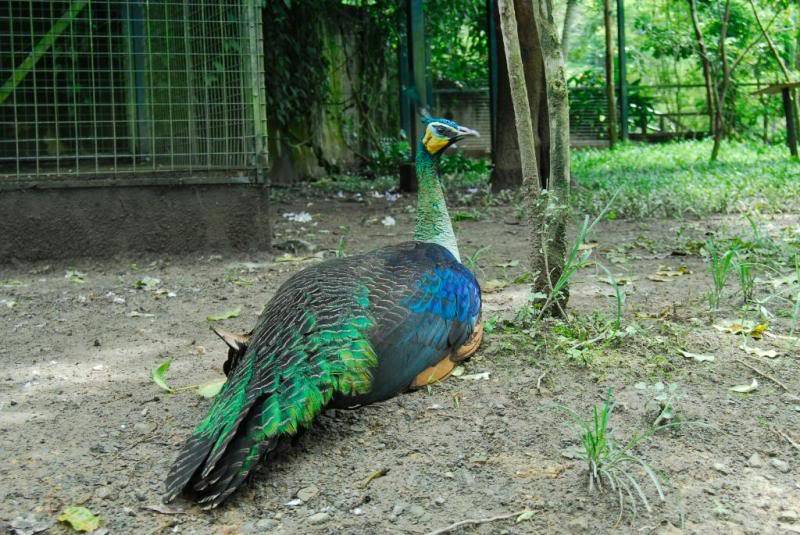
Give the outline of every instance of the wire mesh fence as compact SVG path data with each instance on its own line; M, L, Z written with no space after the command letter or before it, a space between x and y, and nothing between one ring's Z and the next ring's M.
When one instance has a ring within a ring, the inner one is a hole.
M110 178L123 182L146 176L157 182L179 182L193 179L210 182L247 182L259 179L266 164L266 126L263 52L260 11L255 0L68 0L58 1L6 0L0 8L0 185L23 181L52 183Z

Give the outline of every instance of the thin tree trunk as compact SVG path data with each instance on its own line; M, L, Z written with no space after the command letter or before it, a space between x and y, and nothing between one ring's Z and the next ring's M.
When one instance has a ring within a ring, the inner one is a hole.
M562 30L561 43L561 48L564 59L566 61L569 51L569 43L570 33L573 27L578 14L578 5L580 0L567 0Z
M761 33L768 45L772 54L779 66L784 76L786 82L793 82L791 74L767 30L767 29L763 24L758 13L754 0L750 0L750 4L756 21ZM800 107L797 98L792 98L793 114L796 122L800 117Z
M548 193L547 213L545 218L547 238L545 253L546 279L549 291L562 274L566 248L565 238L567 209L566 202L569 194L570 178L570 144L568 91L565 73L565 62L562 46L559 42L553 14L552 0L535 0L538 5L538 10L535 14L542 52L549 115L550 141L550 162L549 177L546 184ZM556 296L556 305L562 314L569 296L567 289L560 296Z
M696 0L688 0L695 37L698 47L701 60L703 74L707 101L707 108L709 116L709 131L713 134L715 131L715 113L716 106L714 85L712 79L710 57L705 42L699 22L697 11Z
M609 144L611 148L615 146L617 139L616 102L614 84L613 45L612 32L612 17L610 0L604 0L605 55L606 94L608 111L607 119Z
M500 25L506 60L510 90L514 113L522 175L523 188L526 194L528 222L531 233L531 246L530 268L535 275L544 273L541 232L543 225L545 208L542 199L533 125L520 44L514 0L498 0Z
M725 119L724 115L727 92L730 84L731 70L727 56L726 45L727 33L730 17L730 6L731 0L726 0L724 12L720 27L719 47L718 47L722 70L721 75L721 79L717 86L716 98L714 143L711 155L711 161L716 161L718 157L723 137L725 133Z

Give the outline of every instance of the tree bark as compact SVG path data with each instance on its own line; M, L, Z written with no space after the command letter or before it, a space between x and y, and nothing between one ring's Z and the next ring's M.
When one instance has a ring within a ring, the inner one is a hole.
M714 128L714 142L710 159L712 162L717 160L721 146L722 139L725 133L725 119L724 115L727 92L730 84L731 70L727 56L726 45L727 33L730 17L730 6L731 0L726 0L725 5L725 9L720 27L719 47L718 47L722 70L721 77L716 89L716 102Z
M713 135L714 131L716 102L715 101L715 91L712 79L710 57L705 42L699 22L697 11L696 0L688 0L695 37L701 61L707 100L707 108L709 116L709 131Z
M614 147L617 141L616 101L614 83L613 46L611 8L610 0L604 0L603 4L604 14L603 18L604 22L605 38L605 56L606 94L608 113L607 111L607 118L609 146Z
M497 78L498 82L497 93L497 108L495 150L495 160L491 178L491 189L496 192L506 189L518 188L522 182L519 149L516 130L513 125L515 124L515 115L511 95L505 49L502 43L497 48ZM493 14L496 28L501 29L499 10L496 8Z
M562 30L561 45L562 52L565 62L568 57L569 49L569 43L570 33L574 25L575 20L577 17L579 0L567 0Z
M517 25L517 39L524 67L527 95L535 139L535 147L541 184L544 188L549 171L549 130L544 68L538 32L536 27L531 0L513 0ZM498 97L497 124L502 126L497 129L495 164L490 182L494 191L519 187L524 181L520 169L520 151L514 126L515 118L509 81L506 52L503 46L498 46ZM498 3L497 20L497 27L501 28L501 24Z
M535 277L534 290L539 291L539 282L545 271L543 249L543 237L545 210L542 195L531 109L519 36L518 22L514 0L498 0L500 25L507 65L509 85L514 114L522 176L522 183L525 195L529 229L531 234L530 268Z
M509 90L519 151L521 174L531 235L530 271L534 274L533 291L550 294L563 269L566 208L562 205L568 195L569 179L569 115L564 63L561 46L553 18L551 0L499 0L499 19L508 74ZM548 301L552 307L562 313L568 296L568 290Z
M534 132L521 50L518 35L517 17L513 0L498 0L500 19L500 25L506 59L510 92L514 114L523 183L531 193L538 196L540 192L540 180L536 155Z
M546 187L548 194L547 210L545 219L546 227L545 263L547 288L551 290L563 271L566 248L566 235L567 202L570 184L570 143L568 90L565 71L565 58L562 52L563 48L558 39L551 0L537 0L538 10L535 17L540 38L545 78L546 94L548 103L550 138L550 169ZM560 296L556 296L555 304L562 314L569 296L568 287Z

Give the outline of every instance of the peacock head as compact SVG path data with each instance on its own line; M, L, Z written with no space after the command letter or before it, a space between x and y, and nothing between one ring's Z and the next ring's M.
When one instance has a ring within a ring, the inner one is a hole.
M458 124L454 121L442 118L429 117L422 120L426 126L425 133L422 140L422 144L426 151L432 156L437 156L444 152L447 148L460 140L470 136L479 137L479 133L476 131Z

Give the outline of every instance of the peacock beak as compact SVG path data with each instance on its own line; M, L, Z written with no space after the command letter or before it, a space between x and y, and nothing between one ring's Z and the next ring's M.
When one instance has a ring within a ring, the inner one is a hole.
M456 140L460 140L470 136L481 137L478 131L463 126L459 126L457 135L455 137Z

